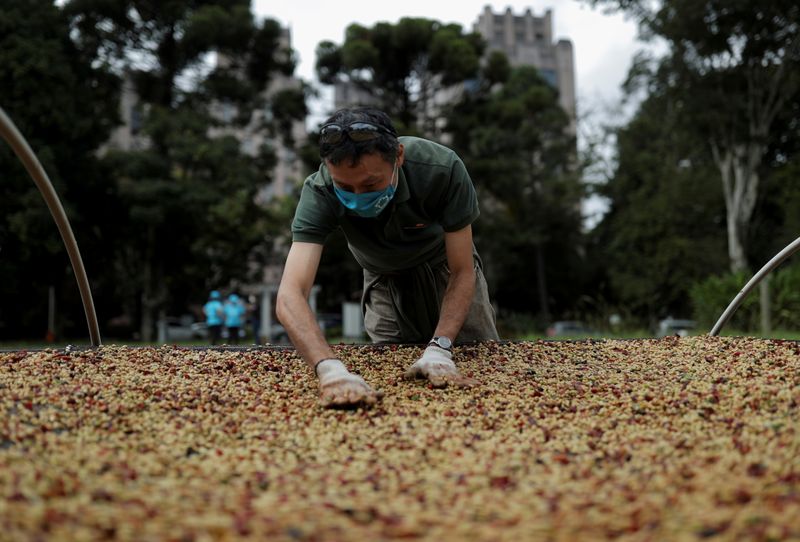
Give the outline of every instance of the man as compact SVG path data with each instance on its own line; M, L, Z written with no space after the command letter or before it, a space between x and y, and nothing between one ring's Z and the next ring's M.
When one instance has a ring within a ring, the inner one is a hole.
M215 346L220 339L223 320L223 306L220 300L221 296L219 291L214 290L210 292L209 301L204 305L203 311L206 317L206 322L211 344Z
M224 308L225 324L228 335L228 344L238 344L240 329L243 323L243 319L246 309L238 295L231 293L225 303Z
M326 237L339 227L344 231L350 249L365 273L362 306L366 331L373 342L430 342L423 354L405 373L408 378L426 378L435 386L476 384L474 380L461 376L452 360L452 342L499 339L479 258L473 244L471 225L479 214L475 190L463 163L452 150L433 142L413 137L399 137L387 115L375 109L347 109L336 112L320 129L320 169L306 179L292 225L293 239L278 292L276 311L293 344L319 378L322 406L342 406L376 402L377 394L361 377L351 374L328 346L307 301L316 275Z

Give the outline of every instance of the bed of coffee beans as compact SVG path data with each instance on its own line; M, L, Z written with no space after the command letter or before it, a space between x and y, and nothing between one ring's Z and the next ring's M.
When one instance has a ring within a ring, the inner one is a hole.
M402 374L423 352L420 346L335 346L344 364L386 395L375 407L342 411L319 408L315 376L291 349L256 348L248 350L106 347L81 351L0 352L0 540L121 540L142 541L267 540L597 540L800 540L800 342L740 338L675 337L658 340L488 343L456 347L454 358L461 372L481 382L472 389L433 389L423 381L404 381Z

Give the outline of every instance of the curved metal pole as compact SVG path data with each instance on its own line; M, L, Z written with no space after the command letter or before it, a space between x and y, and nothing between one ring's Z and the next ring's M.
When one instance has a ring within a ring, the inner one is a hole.
M68 253L72 267L76 277L87 321L92 347L101 345L99 329L91 292L88 280L78 246L69 223L68 219L59 199L46 173L27 142L0 106L0 136L7 141L22 162L41 193L55 221Z
M717 336L722 328L743 301L745 296L771 271L779 265L787 258L800 249L800 237L791 243L775 256L757 272L731 302L720 317L710 332L709 336Z

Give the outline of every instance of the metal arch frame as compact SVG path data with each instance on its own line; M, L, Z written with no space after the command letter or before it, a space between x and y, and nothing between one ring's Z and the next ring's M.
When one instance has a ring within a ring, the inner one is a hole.
M723 327L743 301L746 295L774 269L780 265L783 261L800 249L800 237L787 246L775 256L754 275L734 298L725 310L709 333L709 336L717 336Z
M88 279L76 240L65 212L56 192L41 164L25 139L0 106L0 135L11 147L17 156L21 160L43 197L55 221L69 256L72 267L76 277L87 322L92 346L101 346L101 341L97 318Z

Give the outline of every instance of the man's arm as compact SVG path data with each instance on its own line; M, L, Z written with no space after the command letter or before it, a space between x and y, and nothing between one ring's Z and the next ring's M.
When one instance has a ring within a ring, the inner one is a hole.
M381 395L373 390L360 376L350 373L342 362L335 355L327 343L308 303L308 299L319 264L322 252L322 245L312 243L294 242L289 251L277 297L276 310L278 318L285 327L294 346L306 362L316 373L319 380L321 405L327 407L346 407L361 404L374 404Z
M443 300L439 320L434 335L447 337L454 341L458 334L467 316L475 292L475 276L473 254L473 245L471 224L455 232L445 233L447 263L451 273L446 291Z
M276 313L279 320L285 328L294 346L309 366L313 369L315 364L321 360L336 357L326 341L309 305L308 300L320 262L323 246L315 243L293 242L290 248L277 296Z
M455 232L445 234L446 249L448 266L451 274L443 300L439 321L435 330L435 336L443 336L455 340L467 316L475 290L475 274L474 270L471 225ZM452 385L467 387L476 385L478 381L460 374L452 360L452 352L431 344L425 350L421 358L408 368L405 374L406 378L427 378L433 387L441 387Z

